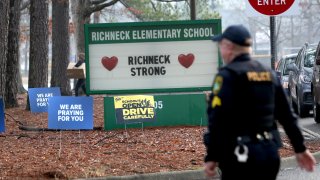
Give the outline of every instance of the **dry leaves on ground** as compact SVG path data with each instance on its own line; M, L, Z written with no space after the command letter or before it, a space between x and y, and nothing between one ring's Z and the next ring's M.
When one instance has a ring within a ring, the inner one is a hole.
M19 96L20 106L21 107L6 109L6 132L0 135L0 154L0 178L6 179L17 178L25 179L28 178L42 179L55 177L62 179L74 178L97 177L115 175L126 175L170 171L175 171L197 169L202 167L205 150L202 140L202 135L206 127L163 127L140 129L135 129L107 131L103 131L103 96L94 96L94 127L101 127L91 131L27 131L19 129L19 123L29 127L34 127L47 128L47 113L34 114L25 110L26 95ZM291 146L286 146L280 150L281 157L285 157L293 155ZM312 152L320 150L320 142L307 142ZM288 144L288 140L284 138L285 144Z

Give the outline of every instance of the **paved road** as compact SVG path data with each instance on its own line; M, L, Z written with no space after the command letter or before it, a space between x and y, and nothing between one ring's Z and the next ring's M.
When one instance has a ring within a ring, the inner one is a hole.
M281 170L279 173L277 180L319 180L320 178L320 166L318 163L317 165L314 172L310 173L300 169L301 168L296 167L292 167ZM316 124L312 116L312 114L310 117L304 118L299 119L299 124L302 128L303 129L306 140L309 139L319 140L320 136L320 124Z
M316 167L314 172L307 172L299 168L295 167L291 168L287 168L280 171L278 175L277 180L319 180L320 178L320 167L319 163ZM218 180L220 179L218 178L213 178L209 180ZM200 179L203 180L207 180L209 179Z
M320 124L315 123L314 118L312 117L309 117L305 118L299 119L299 125L315 133L320 134Z
M281 170L278 175L277 180L319 180L320 178L320 165L318 164L315 169L315 171L311 173L309 172L307 172L301 169L296 167L292 168L289 168ZM213 178L209 180L213 180L219 180L219 178ZM209 179L200 179L203 180L207 180Z
M281 171L279 173L277 180L319 180L320 178L320 166L319 163L316 167L314 172L310 173L300 169L301 168L288 168Z

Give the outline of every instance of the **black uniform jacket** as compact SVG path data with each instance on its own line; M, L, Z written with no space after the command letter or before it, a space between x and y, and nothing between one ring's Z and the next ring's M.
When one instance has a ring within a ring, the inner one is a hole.
M265 67L257 61L251 60L249 54L242 54L234 59L231 63L220 69L215 78L212 89L212 93L208 102L208 133L205 139L205 144L207 148L207 155L204 161L212 161L219 162L232 154L237 143L236 138L239 136L253 136L257 133L264 132L272 132L273 138L278 147L281 147L281 139L277 128L277 124L275 120L278 120L283 127L291 142L296 153L304 152L306 148L304 145L302 134L297 124L297 117L293 113L280 82L271 70Z

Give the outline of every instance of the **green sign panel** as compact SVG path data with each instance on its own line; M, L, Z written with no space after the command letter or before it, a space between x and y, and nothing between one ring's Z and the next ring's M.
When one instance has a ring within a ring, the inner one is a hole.
M214 35L220 33L219 25L219 21L215 20L208 21L180 21L158 22L136 23L126 23L106 24L103 28L100 24L98 25L92 25L88 30L89 36L88 38L89 44L98 44L121 43L151 42L176 41L185 41L206 40L210 39Z
M221 19L214 20L186 21L137 22L129 23L86 24L85 28L86 74L86 81L87 89L89 94L123 94L177 92L193 92L210 90L214 76L217 72L220 63L217 43L211 41L211 37L221 33Z
M154 95L155 109L156 119L151 122L143 122L143 127L168 126L184 126L188 125L193 126L202 126L207 125L206 105L206 99L205 94L186 94L164 95ZM141 128L141 124L127 122L126 124L119 124L116 119L115 112L114 97L105 97L104 102L104 130L122 129L126 127L131 128Z

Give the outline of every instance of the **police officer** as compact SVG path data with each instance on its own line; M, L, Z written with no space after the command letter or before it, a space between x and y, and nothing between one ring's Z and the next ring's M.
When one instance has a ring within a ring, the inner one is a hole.
M258 62L251 59L250 55L252 41L251 36L247 29L241 25L234 25L228 27L223 34L214 36L212 40L218 42L220 52L224 62L225 66L221 68L215 78L208 104L208 131L204 136L204 141L207 151L204 168L205 174L209 177L214 176L216 172L216 168L218 165L222 173L221 178L224 180L244 179L267 180L275 180L278 173L280 165L280 157L277 151L281 145L281 139L277 127L276 119L282 125L291 143L296 154L296 158L300 167L309 171L314 171L315 160L304 144L304 139L300 130L297 124L297 118L292 112L281 85L279 81L270 69L265 67Z

